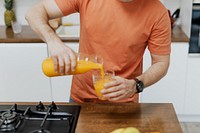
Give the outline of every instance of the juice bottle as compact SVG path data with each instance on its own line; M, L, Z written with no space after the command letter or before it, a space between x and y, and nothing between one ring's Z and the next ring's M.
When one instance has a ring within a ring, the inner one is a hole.
M78 62L77 63L75 71L74 71L70 73L71 75L80 74L87 72L93 69L100 69L102 73L103 71L103 65L100 63L96 63L92 61L88 60L80 59L76 61ZM60 76L59 71L57 74L54 70L54 66L53 61L51 58L48 58L44 60L42 64L42 69L44 74L49 77Z

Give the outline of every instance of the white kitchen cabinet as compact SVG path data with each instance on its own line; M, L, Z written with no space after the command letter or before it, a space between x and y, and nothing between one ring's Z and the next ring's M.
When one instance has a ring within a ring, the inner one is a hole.
M186 98L184 102L185 102L185 110L186 114L199 115L199 121L200 119L200 99L200 77L200 55L192 55L188 56L188 70L186 86L187 87L186 94L185 93Z
M50 79L44 76L42 72L41 65L43 59L47 57L47 48L45 44L35 43L37 44L17 43L8 43L2 44L1 42L0 47L0 100L1 102L22 101L20 102L29 101L34 101L38 102L39 100L44 101L50 101L52 98L50 88Z
M143 93L140 94L140 102L144 102L161 103L173 103L174 106L177 114L184 114L184 102L186 86L186 79L187 65L188 47L189 47L188 43L172 43L170 67L166 76L155 84L151 86L146 88ZM150 60L150 56L148 50L145 52L144 59L144 71L149 67L151 63Z
M72 75L66 75L68 76L63 76L53 77L51 78L52 90L53 97L52 100L58 102L68 102L69 100L70 95L71 83L72 79ZM78 52L79 44L80 43L64 43L75 51Z

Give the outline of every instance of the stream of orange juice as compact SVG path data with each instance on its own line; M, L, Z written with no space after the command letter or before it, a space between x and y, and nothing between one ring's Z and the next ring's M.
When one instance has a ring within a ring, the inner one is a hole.
M100 69L101 71L101 75L104 76L104 72L103 65L99 63L97 63L90 61L81 60L77 61L77 63L75 71L71 72L70 74L74 75L75 74L80 74L84 73L93 69ZM54 66L53 61L51 58L48 58L44 60L42 64L42 69L44 74L49 77L60 76L60 74L55 72L54 70Z
M84 73L93 69L100 69L101 73L101 80L98 80L94 85L95 90L98 97L102 100L106 100L106 99L102 97L102 95L101 90L104 89L104 84L109 82L112 80L110 79L104 78L104 69L102 64L93 62L91 61L90 61L81 60L77 61L77 63L75 71L70 73L70 74L74 75L76 74L80 74ZM51 58L48 58L44 60L42 64L42 69L44 74L49 77L60 76L61 76L60 74L55 72L54 70L54 66L53 61Z

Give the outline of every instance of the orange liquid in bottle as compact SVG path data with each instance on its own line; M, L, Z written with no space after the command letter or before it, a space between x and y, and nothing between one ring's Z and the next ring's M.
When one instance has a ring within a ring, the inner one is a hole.
M95 63L90 61L80 60L78 62L77 60L77 65L75 71L71 72L70 74L74 75L77 74L81 74L89 71L93 69L99 69L101 70L101 74L104 75L103 65L99 63ZM42 64L42 69L44 74L49 77L60 76L61 76L58 71L58 73L57 74L54 70L54 66L53 61L51 58L48 58L44 60Z

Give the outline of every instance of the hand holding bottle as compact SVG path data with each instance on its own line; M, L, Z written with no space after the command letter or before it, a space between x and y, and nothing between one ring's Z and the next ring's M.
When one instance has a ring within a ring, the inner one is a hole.
M77 53L75 52L70 48L63 43L60 39L55 37L56 38L51 38L51 41L48 42L48 48L50 56L53 62L53 68L55 72L56 73L60 75L66 75L70 73L70 72L75 70L76 66L76 63Z
M78 55L77 53L76 63L76 67L74 71L70 70L70 72L66 74L63 75L70 75L79 74L80 74L84 73L93 69L98 69L103 70L103 63L102 58L96 55L90 55L79 53ZM55 71L54 64L53 65L53 60L52 58L48 58L44 60L42 65L42 69L45 75L49 77L60 76L63 74L60 73Z

